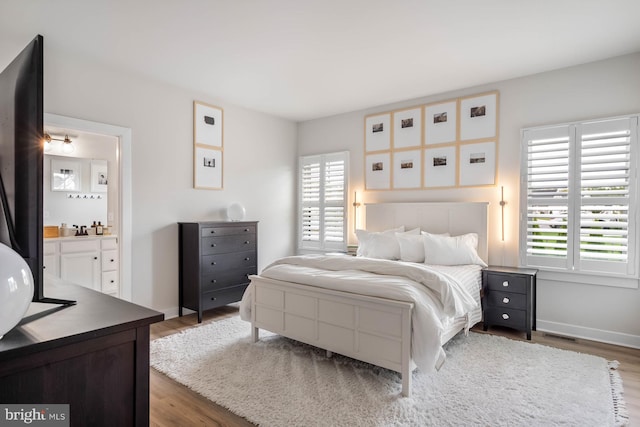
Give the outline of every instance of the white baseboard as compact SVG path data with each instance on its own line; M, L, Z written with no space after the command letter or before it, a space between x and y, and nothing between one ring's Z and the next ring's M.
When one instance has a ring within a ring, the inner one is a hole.
M640 336L610 331L573 325L556 322L546 321L537 319L537 330L571 337L579 338L606 343L633 348L640 349Z

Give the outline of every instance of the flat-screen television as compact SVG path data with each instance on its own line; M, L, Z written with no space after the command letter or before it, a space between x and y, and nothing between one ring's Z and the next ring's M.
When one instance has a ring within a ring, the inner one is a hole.
M34 292L33 301L58 304L73 304L74 301L46 298L44 294L43 239L43 123L44 119L43 102L43 37L39 35L0 73L0 241L10 247L24 258L32 271L34 280Z

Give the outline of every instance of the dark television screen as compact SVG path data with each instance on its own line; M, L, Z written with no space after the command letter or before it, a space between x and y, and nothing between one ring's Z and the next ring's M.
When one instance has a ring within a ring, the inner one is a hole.
M34 279L34 301L57 303L71 303L64 300L46 299L43 294L43 122L43 37L39 35L0 73L0 205L0 241L12 248L24 258L32 271Z

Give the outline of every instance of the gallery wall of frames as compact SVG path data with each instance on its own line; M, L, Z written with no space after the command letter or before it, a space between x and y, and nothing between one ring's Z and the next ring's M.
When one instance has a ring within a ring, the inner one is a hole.
M494 91L398 110L373 114L365 116L365 180L366 190L388 190L429 189L495 185L497 166L499 93Z
M201 189L219 190L223 188L223 110L222 108L194 100L193 106L194 126L193 134L194 138L194 188Z

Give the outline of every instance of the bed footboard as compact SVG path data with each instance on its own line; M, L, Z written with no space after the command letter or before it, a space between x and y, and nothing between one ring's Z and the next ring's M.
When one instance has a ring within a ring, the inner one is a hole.
M257 276L250 276L251 281L254 286L251 307L252 338L255 343L259 338L259 329L263 329L336 353L399 372L402 377L402 394L409 397L411 386L411 372L415 366L411 359L411 315L413 308L413 303L360 295L270 279Z

